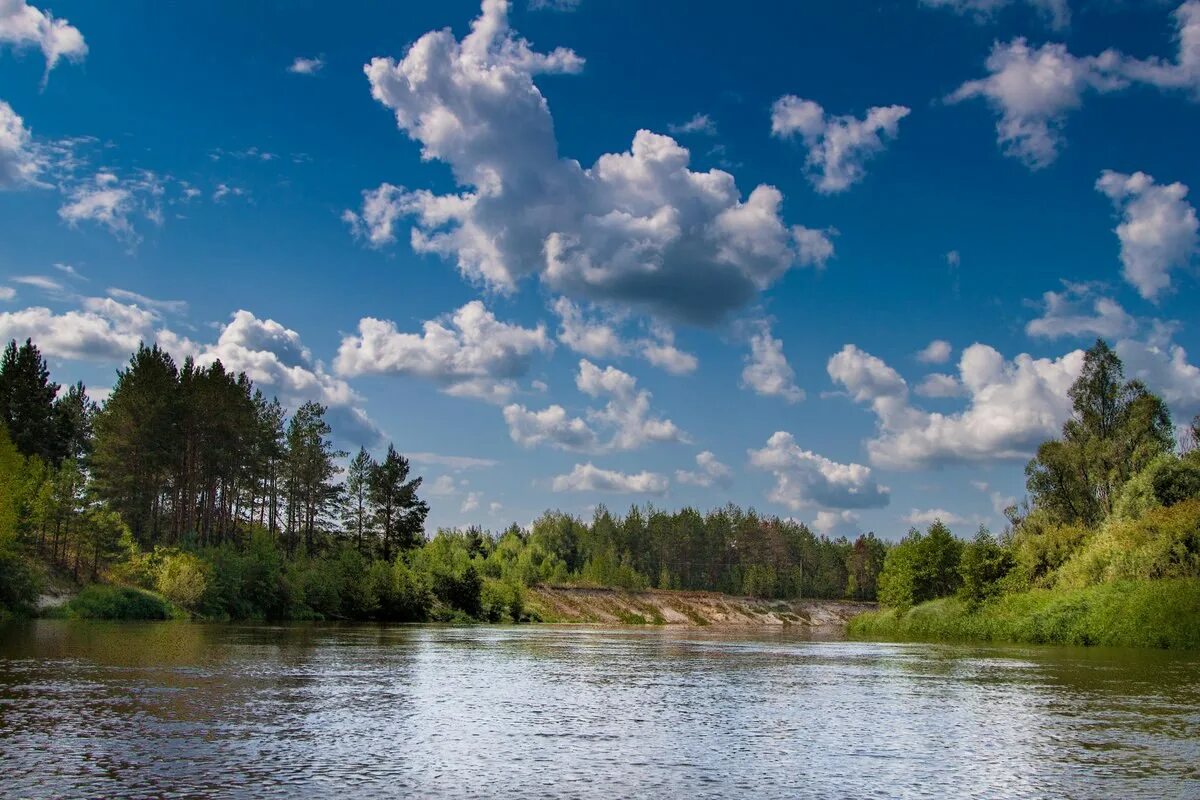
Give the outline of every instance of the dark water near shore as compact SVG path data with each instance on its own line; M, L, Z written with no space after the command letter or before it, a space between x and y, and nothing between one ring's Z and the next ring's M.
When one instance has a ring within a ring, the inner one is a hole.
M1158 652L809 641L786 634L552 627L495 628L270 626L37 622L0 628L0 796L11 797L633 797L1200 798L1200 655Z

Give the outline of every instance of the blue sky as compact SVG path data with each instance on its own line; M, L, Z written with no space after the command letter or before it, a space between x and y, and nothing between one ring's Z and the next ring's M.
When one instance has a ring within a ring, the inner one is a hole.
M1200 411L1195 187L1200 185L1200 4L1062 0L898 0L888 3L531 2L353 3L174 4L0 3L0 337L35 338L61 381L81 379L101 396L138 340L156 340L176 354L244 370L285 402L324 401L343 448L398 446L426 478L434 525L526 523L547 506L587 515L597 503L711 507L730 501L797 518L835 535L871 530L889 538L940 515L964 536L980 523L1001 527L999 508L1022 495L1022 465L1034 445L1060 427L1084 346L1103 334L1184 422Z

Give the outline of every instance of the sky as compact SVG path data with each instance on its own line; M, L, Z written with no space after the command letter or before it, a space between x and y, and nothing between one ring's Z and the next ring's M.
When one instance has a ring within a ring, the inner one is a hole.
M433 526L527 524L548 507L588 516L597 505L713 508L729 501L802 521L832 537L870 531L890 540L940 517L959 535L1003 527L1003 507L1023 497L1023 463L1070 415L1067 393L1089 344L1103 336L1184 424L1200 411L1197 198L1200 181L1200 1L930 0L712 3L693 0L533 0L419 3L348 2L176 3L0 0L0 339L33 337L61 384L80 380L101 400L140 341L239 371L292 407L309 399L325 403L339 448L381 453L391 441L423 477Z

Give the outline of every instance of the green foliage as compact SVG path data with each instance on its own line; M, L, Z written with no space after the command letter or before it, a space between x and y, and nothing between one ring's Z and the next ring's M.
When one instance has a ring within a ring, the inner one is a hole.
M157 594L132 587L93 584L86 587L66 605L66 615L72 618L110 620L165 620L186 617L185 613Z
M486 621L495 623L502 622L521 622L525 617L525 591L523 586L517 583L493 579L484 579L481 594L481 618Z
M958 598L940 598L907 610L887 609L858 616L851 621L848 632L854 637L914 640L967 640L1194 649L1200 648L1200 579L1178 579L1174 580L1130 581L1059 590L1038 589L999 597L974 608Z
M200 609L206 598L210 584L212 568L210 564L193 554L180 552L166 555L157 571L156 586L158 592L170 601L189 611L196 611Z
M15 542L0 540L0 615L6 611L25 613L30 611L38 596L43 580L41 571L36 563Z
M931 525L926 535L914 528L899 544L888 550L879 579L879 599L882 604L898 608L905 608L934 598L948 596L957 591L963 579L958 571L964 543L954 537L942 522L938 521Z
M1200 499L1192 499L1166 507L1153 508L1137 520L1110 519L1063 565L1058 576L1058 585L1075 588L1094 584L1130 580L1151 580L1200 576Z
M1154 494L1160 504L1168 507L1187 500L1200 497L1200 459L1190 458L1188 459L1174 459L1167 462L1153 477L1152 482Z
M1011 552L1000 546L992 535L985 529L981 528L974 539L963 546L959 566L959 572L962 582L958 595L970 605L976 605L998 594L1001 589L1000 581L1011 571L1015 563Z

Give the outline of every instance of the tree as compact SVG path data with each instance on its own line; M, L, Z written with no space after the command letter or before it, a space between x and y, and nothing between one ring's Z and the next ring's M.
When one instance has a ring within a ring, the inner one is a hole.
M289 423L286 436L287 452L285 470L288 488L289 552L294 551L296 536L302 531L307 552L312 555L317 527L323 522L327 513L337 505L341 487L333 481L339 470L334 461L346 454L334 449L330 439L331 429L324 417L327 408L315 402L307 402L299 407Z
M91 462L98 495L120 513L139 543L146 545L155 543L166 518L169 482L179 463L180 443L178 371L172 358L156 345L148 348L142 344L132 357L128 368L119 371L112 393L95 420L96 438Z
M362 553L364 536L367 532L371 522L369 511L371 478L376 465L373 459L363 446L349 464L346 471L345 494L346 503L344 517L346 528L354 536L356 549Z
M393 445L389 444L386 456L372 470L369 485L369 494L376 525L382 538L384 560L391 560L394 545L400 550L407 550L419 544L424 531L424 522L429 510L428 505L417 497L416 493L422 481L420 477L409 480L410 466L408 460L397 453Z
M1027 487L1036 505L1061 521L1094 524L1111 513L1122 485L1157 456L1172 449L1174 443L1169 412L1163 400L1150 392L1139 380L1125 382L1123 366L1115 352L1101 339L1086 352L1082 372L1068 392L1074 407L1072 417L1064 424L1062 439L1044 442L1026 468Z
M55 408L55 398L60 386L50 381L48 368L38 349L29 338L19 348L15 340L11 340L0 357L0 415L17 450L24 456L38 455L49 463L57 465L62 455L62 437Z
M964 543L954 537L946 526L939 520L933 523L924 535L914 527L905 538L888 550L879 579L878 597L882 604L902 608L929 600L954 594L962 583L959 568Z
M999 590L998 582L1015 566L1012 553L1007 549L1000 546L990 532L981 526L974 540L963 546L959 567L962 584L958 594L970 604L976 605L997 594Z
M855 540L847 560L848 578L845 593L850 598L862 600L875 600L878 592L878 578L883 566L887 551L887 546L871 532L860 536Z

